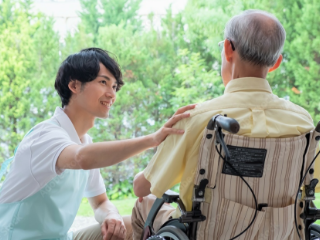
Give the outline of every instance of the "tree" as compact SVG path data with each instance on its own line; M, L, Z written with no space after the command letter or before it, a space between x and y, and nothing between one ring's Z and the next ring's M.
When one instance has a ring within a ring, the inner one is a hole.
M223 94L224 87L222 82L220 76L219 72L214 70L207 71L205 67L205 60L201 58L199 53L191 53L187 50L180 50L179 55L183 61L180 66L177 67L175 79L179 82L179 86L175 88L174 96L172 97L170 101L175 108L185 105L196 103L200 103L214 98L219 96Z
M285 71L281 78L287 79L287 86L286 91L288 96L290 96L290 100L308 110L316 123L320 120L320 90L318 86L319 82L320 64L320 21L317 16L320 12L320 4L316 1L307 1L306 0L295 2L290 9L286 9L287 14L291 17L291 28L287 28L287 35L289 35L289 40L286 46L285 51L287 61L284 63ZM295 19L299 19L299 21L295 21Z
M53 30L53 20L40 15L32 14L30 10L30 1L18 2L10 0L5 0L1 2L0 41L0 130L0 162L12 155L14 150L25 134L31 127L49 116L57 102L57 97L53 93L53 86L54 72L58 62L59 56L59 43L58 36Z
M139 29L141 25L140 19L138 17L137 12L140 6L141 0L100 0L102 1L94 0L80 0L82 11L80 12L81 22L83 28L86 33L91 35L93 39L93 43L96 44L97 42L97 37L100 27L108 26L113 24L118 25L123 22L124 27L128 24L135 27L135 29Z

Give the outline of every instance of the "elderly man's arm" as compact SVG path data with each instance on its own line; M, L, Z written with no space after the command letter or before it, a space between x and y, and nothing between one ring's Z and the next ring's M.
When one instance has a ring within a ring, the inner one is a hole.
M135 195L140 199L150 194L151 193L150 188L151 188L151 184L145 177L143 171L142 171L135 176L133 184L133 187Z

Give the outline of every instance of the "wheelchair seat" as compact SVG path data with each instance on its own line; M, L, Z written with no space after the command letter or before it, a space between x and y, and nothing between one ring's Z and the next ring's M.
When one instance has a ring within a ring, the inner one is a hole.
M233 239L252 240L263 239L276 240L317 239L320 235L320 227L312 224L320 215L318 210L310 207L310 203L314 198L314 189L317 182L313 177L313 163L317 145L320 138L320 124L315 130L296 137L284 138L251 138L229 133L225 131L222 134L222 129L235 133L230 124L235 122L228 118L213 116L204 132L200 147L198 166L194 182L193 206L197 206L189 213L182 209L183 214L193 217L194 210L198 210L196 223L187 223L188 227L193 229L182 230L170 225L170 222L164 224L157 234L164 239L177 239L226 240ZM176 195L173 201L177 201L184 209L183 204ZM313 217L308 217L311 209L314 213ZM180 222L188 222L182 216ZM199 210L203 217L203 221L199 216ZM303 191L298 191L302 185Z

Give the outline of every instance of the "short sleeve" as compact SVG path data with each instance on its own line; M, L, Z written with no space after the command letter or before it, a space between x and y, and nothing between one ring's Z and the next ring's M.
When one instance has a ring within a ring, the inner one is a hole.
M68 146L72 145L76 143L71 140L67 132L62 128L53 124L45 124L44 122L38 136L34 136L31 140L30 147L31 156L30 163L31 172L33 176L40 186L47 183L54 177L62 172L62 170L56 168L56 162L61 152Z
M144 171L144 175L147 180L151 183L151 193L155 195L159 198L162 197L163 193L181 181L184 171L186 164L188 152L190 151L189 137L190 131L189 133L188 125L186 119L179 121L175 126L175 128L184 129L185 133L182 135L171 135L167 137L165 141L161 144L159 146L156 153L153 157Z
M106 189L99 169L91 169L84 193L84 197L86 197L88 198L97 196L106 192Z
M34 128L27 134L19 145L13 162L12 162L10 171L6 178L6 180L2 187L0 198L0 203L8 203L22 200L32 195L38 191L49 182L58 174L63 171L56 171L56 162L62 150L69 145L77 144L72 141L67 133L61 127L43 122Z

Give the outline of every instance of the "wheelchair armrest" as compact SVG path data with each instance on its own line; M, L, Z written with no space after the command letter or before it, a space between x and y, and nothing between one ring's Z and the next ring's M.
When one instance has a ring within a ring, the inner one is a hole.
M186 209L182 201L179 196L179 193L177 193L171 190L167 190L163 195L162 197L166 203L171 203L173 202L177 203L181 213L183 214L181 215L185 215L186 213Z
M171 190L167 190L163 195L162 198L157 198L153 204L151 209L148 215L146 220L141 238L141 240L144 240L155 234L153 227L154 220L157 214L164 203L169 203L176 202L181 212L181 217L176 219L169 220L167 225L173 225L169 223L174 222L176 227L184 231L188 231L183 223L188 223L193 229L192 231L195 235L195 231L197 226L197 222L203 221L207 218L202 215L200 210L196 209L190 212L187 212L183 203L179 197L179 194ZM162 225L166 226L167 222Z
M162 198L157 198L154 203L149 213L146 221L144 227L145 228L149 226L152 230L153 223L158 212L164 203L171 203L177 201L178 197L179 199L179 194L171 190L167 190L163 195Z
M177 193L171 190L167 190L163 195L162 197L166 203L169 203L176 202L179 197L179 193Z
M151 209L146 220L145 225L144 223L144 228L149 227L152 229L153 229L153 223L157 214L164 203L165 202L163 198L157 198L153 204Z

